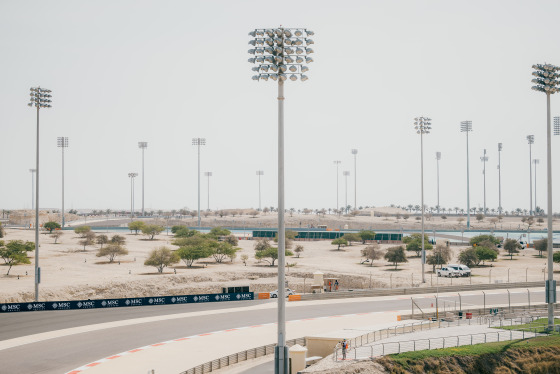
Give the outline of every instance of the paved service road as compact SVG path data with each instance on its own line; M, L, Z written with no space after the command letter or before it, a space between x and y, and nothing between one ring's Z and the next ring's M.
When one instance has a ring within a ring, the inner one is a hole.
M275 300L222 303L135 307L106 310L29 312L1 315L0 322L0 373L47 373L60 374L101 358L154 343L207 332L275 322L276 317ZM385 297L343 301L339 300L288 303L286 318L292 320L325 316L397 310L410 310L411 298L404 296ZM30 343L8 347L9 339L64 329L78 328L85 325L91 331L77 332L70 330L65 336L50 338L34 342L32 338ZM488 308L491 304L507 304L507 292L503 290L487 291L486 303ZM463 307L467 308L471 304L482 304L482 293L473 291L464 293L462 299ZM515 289L511 295L511 303L526 303L528 293ZM531 291L531 303L544 303L544 293L540 291ZM414 295L415 301L426 305L434 297L430 295ZM451 300L459 298L448 294L444 299ZM108 324L99 326L88 326L95 324Z

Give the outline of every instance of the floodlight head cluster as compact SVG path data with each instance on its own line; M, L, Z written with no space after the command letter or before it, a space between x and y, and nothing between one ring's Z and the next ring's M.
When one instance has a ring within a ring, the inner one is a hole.
M536 165L540 163L540 160L538 159L533 159L533 163Z
M417 117L416 119L415 117L414 127L417 132L417 134L429 134L431 129L431 119L426 117Z
M204 138L192 138L192 145L205 145L206 139Z
M257 176L261 176L264 175L264 171L262 170L257 170L256 173Z
M480 157L481 161L484 162L488 161L488 157L486 155L487 151L486 153L486 149L484 149L484 156Z
M534 135L528 135L526 138L528 142L528 144L534 144Z
M343 175L345 176L349 176L350 175L350 171L343 171Z
M53 92L50 90L38 87L31 87L30 90L30 101L27 105L31 107L35 106L37 108L51 108L51 99L52 95L49 93Z
M338 165L339 164L342 162L340 160L336 160L334 161L333 162L333 163Z
M290 80L295 81L299 78L301 81L305 81L309 78L304 74L310 69L305 65L314 61L310 56L314 51L310 46L315 42L307 37L315 35L313 31L302 28L285 28L282 27L274 29L256 29L248 34L254 38L248 43L255 48L248 49L249 54L256 56L249 58L249 62L256 65L251 68L256 74L251 78L257 81L262 80L285 81L289 78Z
M36 172L36 169L30 169L28 170L32 173Z
M141 149L146 149L148 147L148 143L146 142L138 142L138 147Z
M138 176L138 173L134 173L135 172L131 173L128 173L128 175L130 178L134 178Z
M560 117L554 117L554 135L560 135Z
M543 92L547 94L553 94L560 91L559 85L560 87L560 74L556 72L560 71L560 67L554 65L548 64L536 64L531 67L536 70L532 72L532 75L537 78L532 79L532 83L535 83L536 85L532 87L533 90Z
M68 147L68 137L58 137L57 140L57 146L60 147L64 148Z
M205 172L204 175L208 177L211 177L212 176L212 172Z
M356 155L358 152L358 150L356 149L352 149L351 152L351 154Z
M502 151L503 148L502 143L498 143L498 150L499 152Z
M441 160L441 152L436 152L436 158L438 161Z
M460 124L461 132L472 132L472 121L466 120L468 121L462 121Z

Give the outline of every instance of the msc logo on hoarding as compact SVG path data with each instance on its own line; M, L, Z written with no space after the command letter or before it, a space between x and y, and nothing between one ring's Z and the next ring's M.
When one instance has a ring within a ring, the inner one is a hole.
M118 307L119 305L119 301L117 300L103 300L101 303L102 307Z
M77 303L78 308L86 309L87 308L95 308L95 302L93 301L87 301L81 302L81 301Z
M230 301L231 299L229 294L219 294L215 296L216 301Z
M236 298L239 300L251 300L252 298L252 294L250 293L243 293L241 294L237 294Z
M171 300L172 303L188 303L188 299L187 296L179 296L177 297L172 297Z
M157 298L151 298L148 300L149 304L155 305L158 304L165 304L165 298L163 297L159 297Z
M139 306L143 305L143 299L139 298L135 298L137 299L127 299L125 302L126 305L129 306Z
M35 311L46 310L46 303L31 303L27 304L28 311Z
M66 310L71 308L71 303L69 302L60 302L56 303L56 302L52 304L52 308L55 310Z
M203 295L199 296L194 296L193 300L195 301L193 302L210 302L210 297L207 295Z
M21 311L20 306L20 304L9 304L5 305L2 305L2 311L7 312L17 312Z

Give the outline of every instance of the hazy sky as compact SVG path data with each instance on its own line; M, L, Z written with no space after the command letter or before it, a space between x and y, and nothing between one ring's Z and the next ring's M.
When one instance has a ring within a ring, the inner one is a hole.
M141 172L141 154L137 141L149 142L145 157L145 204L147 209L197 208L197 148L191 145L192 137L206 137L207 145L202 148L202 172L211 170L210 209L258 207L258 182L255 171L262 169L262 205L276 206L277 118L276 82L252 82L248 32L257 27L307 27L315 32L315 52L306 83L287 81L285 89L286 165L286 208L334 208L336 204L336 168L332 160L340 160L340 206L345 202L344 170L352 171L348 183L348 203L354 205L354 174L351 148L358 148L358 205L420 204L420 140L413 128L414 116L431 116L434 131L424 138L425 201L430 207L436 204L436 151L443 153L440 165L441 206L466 207L466 139L459 129L460 120L472 120L474 131L470 134L471 206L483 205L482 149L488 149L487 180L487 207L498 208L497 142L502 142L502 203L505 209L529 208L529 150L525 135L535 134L534 157L541 160L537 172L537 205L546 208L546 96L531 90L531 64L547 62L560 65L558 22L560 1L285 1L278 3L259 1L1 1L0 6L0 154L1 160L0 209L31 208L31 168L35 167L35 110L28 107L29 88L38 85L53 90L53 109L41 110L41 208L61 207L61 155L55 139L59 136L70 137L66 154L66 208L127 209L131 205L129 172ZM560 135L553 138L553 179L560 190ZM560 116L560 95L552 96L552 115ZM141 207L141 177L136 178L136 208ZM206 178L202 177L202 209L207 207ZM560 211L560 194L555 193L554 210Z

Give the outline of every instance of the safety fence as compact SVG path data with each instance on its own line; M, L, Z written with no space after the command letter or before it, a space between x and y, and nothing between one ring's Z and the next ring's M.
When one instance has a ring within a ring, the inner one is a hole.
M390 354L399 354L404 352L455 347L493 342L508 341L536 337L538 333L522 330L523 331L510 330L508 331L501 331L471 334L442 337L427 338L394 342L387 342L379 343L368 346L356 347L346 354L346 359L351 358L356 359L369 359ZM335 361L343 359L342 349L337 348L333 357Z
M234 364L274 353L274 350L277 344L270 344L242 351L210 361L189 369L180 373L181 374L200 374L209 373ZM304 346L305 344L305 338L298 338L286 341L286 345L290 347L296 344Z

